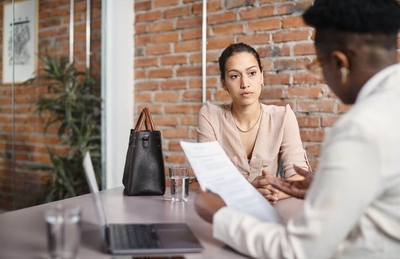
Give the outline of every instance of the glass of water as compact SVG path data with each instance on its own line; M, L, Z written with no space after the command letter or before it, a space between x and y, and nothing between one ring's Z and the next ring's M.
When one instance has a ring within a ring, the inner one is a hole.
M189 188L189 171L187 166L183 166L177 165L178 166L173 166L169 167L170 185L171 194L171 198L172 202L185 202L188 200Z
M81 233L81 208L78 206L69 206L58 204L45 210L45 218L47 234L48 248L49 254L52 259L58 258L63 259L73 259L77 258L78 250L80 245Z

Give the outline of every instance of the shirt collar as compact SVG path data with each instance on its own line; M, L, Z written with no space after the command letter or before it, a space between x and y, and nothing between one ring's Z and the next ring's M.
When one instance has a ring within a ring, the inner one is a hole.
M380 82L384 80L387 76L396 70L400 70L400 64L395 64L388 67L387 67L380 71L368 80L364 85L360 91L356 99L356 103L364 99L372 93L375 89L375 88L379 86Z

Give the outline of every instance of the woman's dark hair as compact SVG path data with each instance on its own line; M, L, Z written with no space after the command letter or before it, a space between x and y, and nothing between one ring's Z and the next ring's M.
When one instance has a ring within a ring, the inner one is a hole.
M309 25L319 30L331 29L344 32L363 33L376 33L389 35L396 34L400 28L400 4L395 0L315 0L313 5L303 14L304 21Z
M252 54L256 59L258 63L260 69L262 72L262 67L260 57L257 51L252 47L244 43L236 43L228 46L222 53L218 60L219 64L219 67L221 75L221 79L224 80L225 76L225 66L228 59L229 58L234 55L238 53L241 53L246 52Z

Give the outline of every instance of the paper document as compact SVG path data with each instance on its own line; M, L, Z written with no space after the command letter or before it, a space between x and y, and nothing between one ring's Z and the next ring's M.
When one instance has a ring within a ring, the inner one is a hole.
M180 141L180 144L192 168L203 191L207 189L219 195L228 206L252 215L263 221L274 222L279 222L281 219L274 207L250 184L231 161L217 141L198 143Z

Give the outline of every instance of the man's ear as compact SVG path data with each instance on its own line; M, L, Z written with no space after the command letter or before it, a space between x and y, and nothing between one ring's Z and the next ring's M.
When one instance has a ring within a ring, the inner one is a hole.
M335 67L339 72L342 68L346 68L347 70L351 69L349 68L350 62L347 56L341 51L336 50L332 52L332 58L334 59L335 63Z

